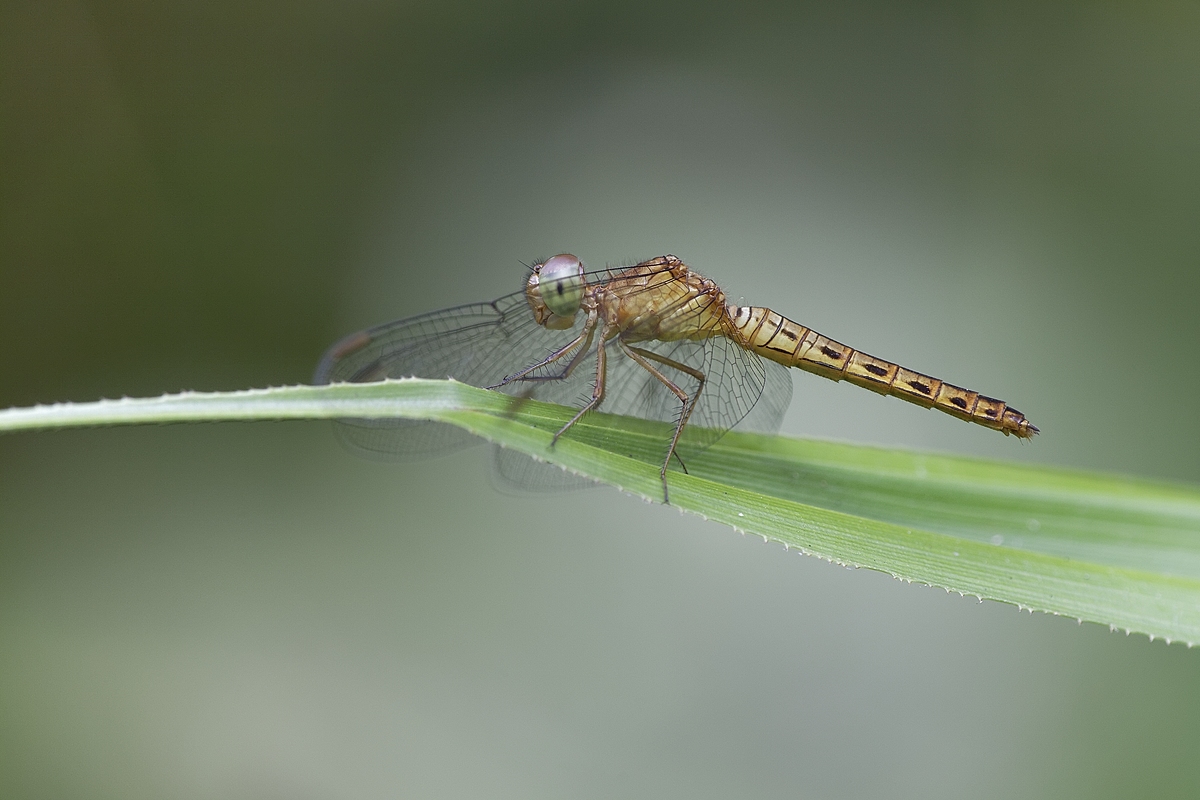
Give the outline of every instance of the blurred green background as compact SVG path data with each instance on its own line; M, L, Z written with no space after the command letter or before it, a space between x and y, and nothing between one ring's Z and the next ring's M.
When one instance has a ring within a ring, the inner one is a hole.
M1029 445L854 388L799 374L785 432L1200 481L1197 349L1200 334L1200 8L1195 3L730 5L685 3L49 2L0 5L0 405L304 382L326 344L363 325L516 290L529 259L570 250L594 267L674 252L737 298L771 306L848 344L1013 402L1044 431ZM172 427L11 435L0 439L0 795L13 798L751 797L1195 797L1200 790L1200 653L832 566L604 488L554 497L515 496L493 490L485 448L415 465L357 461L316 424Z

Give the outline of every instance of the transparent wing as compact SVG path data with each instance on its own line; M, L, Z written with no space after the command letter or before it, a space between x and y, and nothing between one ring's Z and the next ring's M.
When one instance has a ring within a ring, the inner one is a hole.
M328 349L315 371L314 383L379 381L388 378L416 377L438 379L450 377L480 387L494 386L515 371L537 362L578 336L583 315L573 330L549 330L536 323L520 291L491 302L465 305L388 323L346 337ZM425 456L454 450L479 441L459 428L439 423L403 420L348 419L339 421L338 433L347 445L368 455L388 457ZM575 381L508 384L504 389L508 393L559 402L580 390ZM570 390L561 383L572 383Z
M780 430L784 416L791 402L793 391L793 376L787 368L775 362L755 356L760 359L765 370L765 384L759 400L738 425L739 430L768 434L774 434Z
M636 346L702 372L707 378L677 448L684 462L710 446L732 427L763 433L777 433L792 396L792 377L786 368L742 348L726 338L720 337L702 341L660 342L639 342ZM607 413L627 415L675 424L683 407L676 395L640 365L626 356L615 342L607 344L606 399L599 409ZM496 447L493 474L509 485L541 491L573 490L597 485L593 481L532 459L519 452ZM593 351L580 363L569 384L547 386L541 398L577 406L589 399L595 376L596 358ZM699 383L690 374L653 361L663 375L692 397ZM669 447L669 438L663 440L663 458Z
M469 304L390 322L345 337L328 349L315 370L314 383L379 381L388 378L416 377L438 379L450 377L478 387L493 387L510 375L540 361L579 336L585 317L580 314L571 330L551 330L538 325L528 307L523 289L490 302ZM388 460L428 457L477 444L479 439L456 427L440 423L406 420L346 419L335 426L342 442L361 455ZM595 371L594 343L592 355L567 379L530 381L509 384L500 390L507 393L576 407L590 398ZM625 268L592 271L585 276L588 283L603 283ZM510 453L496 456L497 469L504 478L505 466L520 454ZM562 363L536 371L531 377L545 378L562 371ZM523 476L517 481L531 489L539 481L525 481L522 468L507 471ZM548 479L542 483L553 485L560 481Z
M556 465L537 460L521 452L494 445L492 473L494 488L506 494L513 494L512 488L521 493L532 491L542 493L551 493L599 487L598 483L591 479L568 471Z
M688 457L706 449L735 425L761 432L776 432L793 395L791 376L783 366L762 358L724 337L701 340L637 342L634 346L653 353L662 359L654 364L664 376L691 397L695 396L700 383L694 376L665 362L672 362L699 372L705 376L704 386L695 403L677 448L685 463ZM609 357L608 391L603 411L675 423L684 409L682 403L661 381L618 350ZM669 443L664 441L664 456Z

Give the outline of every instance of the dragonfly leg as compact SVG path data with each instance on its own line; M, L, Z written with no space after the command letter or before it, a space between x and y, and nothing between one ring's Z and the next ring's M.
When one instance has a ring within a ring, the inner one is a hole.
M601 344L597 351L596 381L593 388L592 399L571 418L553 437L550 446L553 447L561 436L575 424L584 414L598 406L603 399L605 391L606 365L606 350L602 343L609 338L610 328L606 324L601 333Z
M596 312L590 312L578 337L540 361L512 375L506 377L498 383L486 388L496 389L517 381L535 381L562 380L570 376L574 369L589 350L594 334L597 316ZM533 372L557 361L582 344L581 348L561 374L553 376L541 376L529 377L529 373Z
M668 466L672 456L679 460L686 474L686 467L675 451L681 434L703 389L706 378L703 372L651 351L626 344L618 338L618 343L625 354L649 372L679 399L682 405L680 416L675 428L668 453L660 471L664 492L664 502L669 502L666 474ZM667 378L651 361L674 368L696 379L699 384L694 396L689 397L687 393Z

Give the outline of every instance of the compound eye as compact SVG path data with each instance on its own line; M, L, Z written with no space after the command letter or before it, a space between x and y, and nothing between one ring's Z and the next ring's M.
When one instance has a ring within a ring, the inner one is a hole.
M543 302L554 315L570 319L574 317L580 306L585 285L584 270L582 262L575 256L568 254L560 254L549 259L538 269L540 291Z

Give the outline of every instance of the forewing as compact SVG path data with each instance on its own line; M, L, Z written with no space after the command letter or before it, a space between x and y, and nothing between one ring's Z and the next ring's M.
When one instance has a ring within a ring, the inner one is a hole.
M480 387L494 386L510 374L539 361L578 336L583 316L572 330L548 330L535 322L521 291L489 303L470 304L388 323L345 337L328 350L315 372L314 383L369 382L392 378L415 377L437 379L451 378ZM439 423L404 420L350 419L339 421L338 434L348 446L370 456L390 458L439 454L473 444L477 439L459 428ZM503 388L511 394L563 402L558 398L579 392L576 381L562 382L515 383Z

